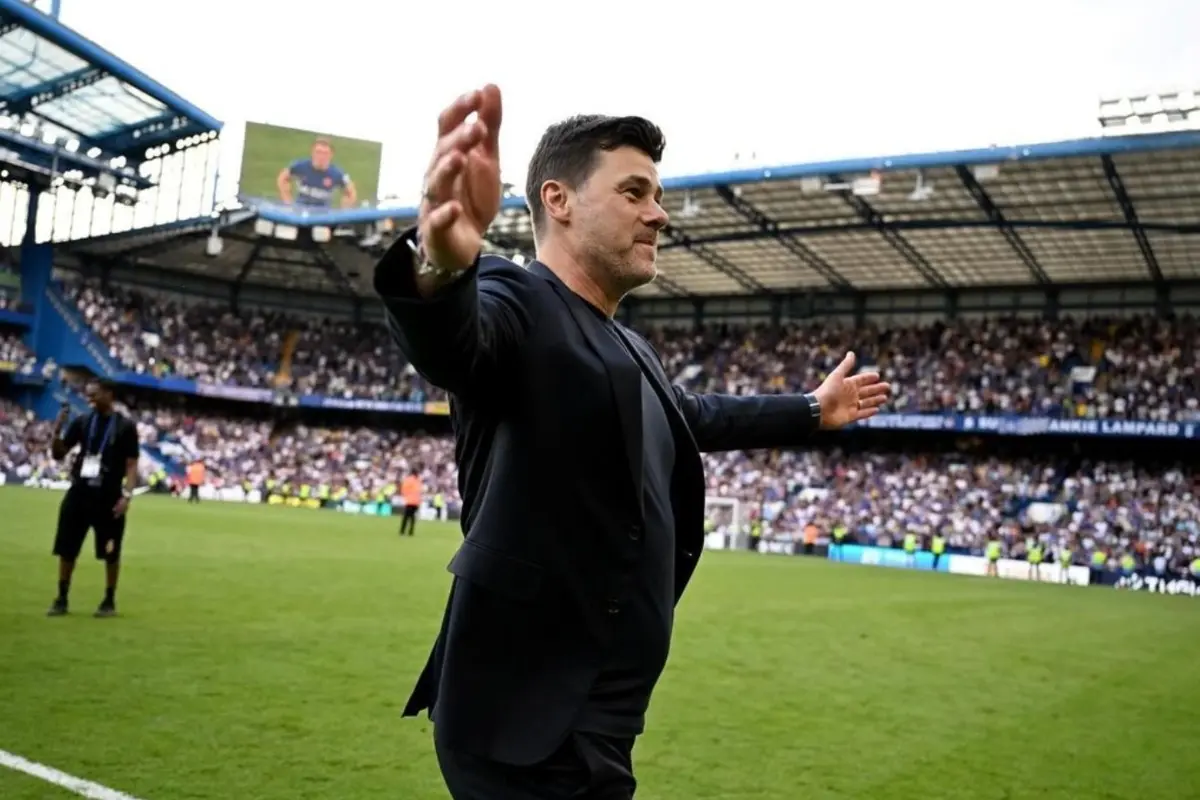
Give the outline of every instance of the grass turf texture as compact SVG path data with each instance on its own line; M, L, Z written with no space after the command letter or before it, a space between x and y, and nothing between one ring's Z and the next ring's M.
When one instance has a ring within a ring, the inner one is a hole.
M1200 784L1196 709L1200 707L1200 606L1195 598L1081 589L833 564L811 559L708 552L678 614L673 653L634 757L646 798L922 798L1135 798L1184 796ZM444 798L426 720L401 720L399 712L435 633L450 578L444 568L460 536L453 526L424 523L412 540L395 535L399 521L293 509L139 498L131 515L118 619L90 618L102 594L102 567L89 556L79 564L67 619L42 616L54 593L55 563L48 553L59 493L0 487L0 652L0 748L145 799ZM0 796L10 800L71 797L61 789L0 769Z

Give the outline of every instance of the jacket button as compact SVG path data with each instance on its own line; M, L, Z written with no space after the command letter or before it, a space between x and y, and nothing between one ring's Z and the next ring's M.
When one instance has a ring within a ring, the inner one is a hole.
M620 604L618 600L609 598L607 608L607 613L611 615L615 615L620 613Z
M642 527L638 524L635 523L629 526L629 538L635 541L640 539L642 535Z

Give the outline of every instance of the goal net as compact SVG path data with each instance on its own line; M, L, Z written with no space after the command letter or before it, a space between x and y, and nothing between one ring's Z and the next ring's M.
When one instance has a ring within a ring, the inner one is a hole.
M749 529L747 521L743 517L741 502L734 498L710 496L705 498L705 528L706 532L705 547L709 549L746 549L749 545Z

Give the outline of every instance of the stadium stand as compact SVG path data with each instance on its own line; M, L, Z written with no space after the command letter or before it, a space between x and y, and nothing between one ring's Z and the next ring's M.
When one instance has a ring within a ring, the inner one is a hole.
M1193 315L1168 320L1144 315L1051 320L1000 318L887 327L869 323L860 328L826 322L770 326L718 325L696 329L646 328L648 335L679 382L693 390L737 394L798 391L813 384L821 370L831 368L838 353L853 348L864 365L877 365L898 388L894 411L1023 414L1057 418L1140 419L1163 421L1200 421L1200 336ZM120 365L133 372L158 378L173 376L248 387L285 386L297 394L421 402L445 397L410 371L380 324L331 319L306 319L281 313L236 314L218 304L198 303L187 306L121 287L102 288L73 284L65 292ZM292 331L299 333L288 381L277 379L284 338Z
M1200 435L1197 311L1200 307L1200 130L1170 130L1051 143L782 166L666 179L665 205L673 217L661 252L659 280L630 297L620 313L652 340L676 380L696 390L741 393L792 391L815 384L847 348L881 369L898 390L892 411L808 451L712 454L706 458L714 544L820 554L835 534L866 548L895 548L907 534L946 536L952 552L979 554L991 539L1017 559L1038 539L1117 576L1133 570L1182 577L1200 550L1200 494L1193 443ZM388 515L397 482L411 469L420 473L442 512L454 518L459 502L445 395L415 374L386 336L370 284L374 261L415 211L384 204L329 210L214 199L221 123L32 7L0 0L1 41L28 54L31 65L0 88L11 124L0 133L9 154L2 198L13 210L0 283L0 363L4 371L0 471L6 480L51 487L63 474L46 456L47 423L62 401L81 409L77 386L89 374L116 380L143 436L143 474L156 491L178 491L185 465L198 458L210 469L206 497ZM488 236L488 249L525 261L534 250L523 199L512 194ZM110 99L116 86L130 99L127 108Z
M112 358L126 370L156 378L175 377L248 387L287 387L299 394L422 402L426 399L444 399L439 390L424 384L420 377L410 372L381 325L344 320L304 318L282 312L233 312L226 304L169 299L123 287L101 288L98 282L68 284L64 293L103 342ZM289 376L280 376L287 342L291 341Z

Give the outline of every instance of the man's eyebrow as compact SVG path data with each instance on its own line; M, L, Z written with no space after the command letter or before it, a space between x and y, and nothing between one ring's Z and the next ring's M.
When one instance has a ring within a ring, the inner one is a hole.
M619 184L623 188L631 185L635 185L644 190L653 192L657 198L661 198L663 192L663 188L655 182L641 175L633 174L625 177Z

